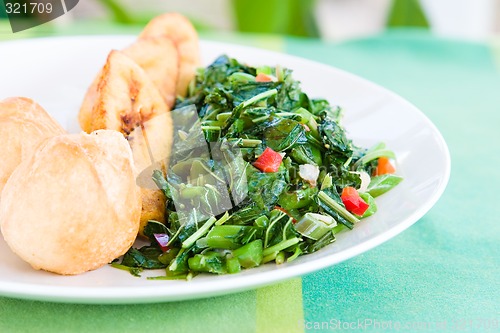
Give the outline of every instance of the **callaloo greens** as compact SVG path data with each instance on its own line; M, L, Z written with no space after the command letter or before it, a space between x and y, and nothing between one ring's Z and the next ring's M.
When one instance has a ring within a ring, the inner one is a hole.
M167 274L157 279L184 279L202 272L221 274L238 272L243 268L249 268L273 261L279 264L318 250L336 240L334 235L344 229L352 229L359 220L376 212L375 197L386 192L398 184L402 178L393 174L375 175L379 157L394 158L394 154L381 143L368 150L354 145L340 124L342 109L322 99L312 99L301 90L299 82L293 79L291 70L279 67L250 67L226 56L221 56L205 69L200 69L190 88L186 98L178 99L174 112L174 146L167 178L158 170L152 177L167 199L167 226L151 220L144 230L152 244L139 249L131 248L116 267L127 269L137 276L142 269L165 268ZM345 188L353 188L355 194L359 193L363 206L360 214L353 213L356 202L344 199Z

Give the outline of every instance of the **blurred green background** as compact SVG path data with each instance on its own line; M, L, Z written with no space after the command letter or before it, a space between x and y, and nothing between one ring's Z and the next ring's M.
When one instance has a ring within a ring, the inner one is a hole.
M417 27L460 38L471 39L486 39L497 35L500 31L500 0L305 0L142 0L80 0L77 6L67 14L57 20L32 29L29 33L12 36L2 1L0 1L0 38L12 38L37 35L50 35L54 30L59 34L65 29L71 34L118 33L127 33L141 28L153 17L163 12L176 11L186 15L201 33L223 33L240 32L257 34L282 35L318 38L341 41L378 34L389 28L398 27Z
M317 11L321 1L317 0L244 0L204 1L208 3L218 3L218 7L227 7L221 11L213 10L213 16L220 16L207 19L211 14L207 12L207 7L200 7L199 11L205 14L200 16L196 9L196 2L188 1L145 1L95 0L80 0L79 4L63 22L52 22L36 28L37 32L49 34L54 29L59 29L63 26L74 25L101 27L104 31L108 25L127 27L142 26L153 17L164 11L180 11L191 19L199 31L231 31L286 35L306 37L325 37L318 19ZM418 0L381 0L379 6L384 12L386 26L414 26L429 27L428 20L423 12ZM1 35L6 35L8 25L4 4L0 0ZM366 6L367 1L355 1L359 7ZM224 26L214 23L218 21L230 22ZM182 2L186 3L183 7L178 4Z
M263 33L279 34L309 37L320 37L315 11L318 1L312 0L231 0L227 2L234 15L235 30L242 32ZM387 26L417 26L428 27L429 25L418 0L392 0L387 21ZM98 0L105 8L114 22L125 24L138 24L142 25L158 13L152 13L152 16L135 16L130 12L130 8L120 5L118 0ZM214 29L203 22L198 22L194 19L199 29ZM363 6L364 2L359 2L359 6Z

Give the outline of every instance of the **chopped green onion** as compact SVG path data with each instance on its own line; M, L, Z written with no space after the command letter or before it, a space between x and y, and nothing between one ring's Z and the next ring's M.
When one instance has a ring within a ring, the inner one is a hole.
M239 147L246 148L253 148L259 146L262 142L262 140L254 139L244 139L241 138L237 139L229 139L228 142L238 145Z
M186 249L190 247L212 227L215 223L217 221L215 217L212 216L205 222L201 228L200 228L193 234L182 243L182 248Z
M262 142L262 140L254 139L242 139L239 145L241 146L239 147L250 148L251 148L259 146Z
M356 169L361 165L365 164L380 157L395 158L395 155L393 151L386 149L380 149L382 150L378 150L365 154L364 156L354 163L353 168Z
M177 275L175 274L178 268L179 259L185 254L186 250L185 248L181 248L178 253L176 257L172 260L170 264L167 268L166 273L167 271L167 275Z
M216 119L217 117L217 121L221 122L225 122L232 114L232 112L223 112L225 113L221 113L217 114Z
M349 212L342 206L334 200L327 195L324 191L320 191L318 194L318 199L319 199L323 202L329 207L335 211L344 218L348 221L352 223L356 223L359 222L359 219Z
M216 130L220 131L221 129L221 127L219 126L201 126L202 130Z
M268 226L269 222L269 220L266 215L263 215L261 216L255 220L254 224L259 227L266 228Z
M269 255L263 257L261 265L262 264L264 264L272 261L275 260L279 252L274 252L270 254L267 254Z
M285 252L281 251L276 255L276 256L275 260L276 264L283 264L285 261Z
M298 109L295 112L300 115L302 119L301 122L302 124L307 125L307 126L311 132L311 133L315 138L319 138L318 128L318 124L313 114L306 109L302 107Z
M333 233L334 232L328 232L314 243L311 247L308 248L308 251L314 252L318 250L335 241L336 239Z
M170 247L173 242L177 239L181 232L182 230L183 232L184 226L183 224L170 239L166 246L169 247Z
M191 270L198 272L205 272L221 274L227 273L225 262L225 259L220 255L222 254L212 251L201 254L197 254L192 257L188 259L188 265Z
M218 140L221 134L221 127L219 126L201 126L201 128L203 131L208 142L214 142Z
M277 65L275 69L276 77L278 81L278 82L282 82L284 79L284 72L283 68L279 65Z
M320 190L323 190L333 186L333 180L331 175L327 173L323 179L321 183L321 187Z
M256 123L259 122L266 120L271 116L269 115L265 115L257 118L252 119L252 122Z
M245 226L233 225L215 225L210 231L207 236L207 242L208 246L212 248L231 249L237 249L243 245L238 241L238 237L247 229L252 227Z
M257 239L233 251L233 257L238 258L239 261L242 267L247 268L259 266L261 264L263 257L263 252L262 241L261 239Z
M247 107L261 100L266 99L277 94L277 90L276 89L272 89L261 93L247 100L240 104L240 107L243 108Z
M207 237L201 237L203 238L199 238L195 243L196 243L196 247L202 249L209 247L208 243L207 242Z
M226 268L228 273L231 274L237 273L241 271L241 265L238 259L239 258L232 257L234 258L228 258L226 262Z
M306 213L295 225L295 229L302 235L313 240L317 240L328 232L338 224L333 217L325 215L314 213Z
M297 237L293 237L295 238L288 239L281 242L277 244L267 248L263 250L263 255L266 256L275 252L277 252L276 253L285 249L300 242L302 240L301 239Z
M224 215L218 220L216 221L215 225L218 226L219 226L225 223L230 217L229 213L226 211Z
M236 72L232 74L227 78L232 82L239 82L244 83L251 82L255 82L255 76L251 75L251 74L239 72Z

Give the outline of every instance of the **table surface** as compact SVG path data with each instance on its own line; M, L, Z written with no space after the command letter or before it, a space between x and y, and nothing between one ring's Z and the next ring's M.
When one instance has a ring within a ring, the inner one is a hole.
M500 134L500 52L491 44L437 39L424 30L390 30L381 35L342 43L327 43L317 40L275 37L205 34L203 38L231 41L277 50L336 66L371 80L399 94L419 107L438 127L449 145L452 161L452 171L448 187L439 202L411 228L375 249L327 269L279 284L237 294L191 301L138 305L94 305L64 304L4 298L0 297L0 332L146 332L151 331L200 332L338 332L356 331L494 332L499 330L500 270L498 188L500 184L498 175ZM72 32L89 32L88 26ZM0 39L6 39L6 34L0 34ZM31 37L26 32L20 37Z

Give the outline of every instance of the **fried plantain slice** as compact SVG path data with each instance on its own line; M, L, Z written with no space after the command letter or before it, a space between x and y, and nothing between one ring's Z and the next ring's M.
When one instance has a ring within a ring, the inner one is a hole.
M198 36L196 31L190 21L185 17L178 13L165 13L154 18L148 23L139 36L139 39L146 39L164 37L171 39L177 48L179 57L179 72L176 91L178 96L186 96L188 86L190 82L194 77L196 72L196 68L201 65Z
M169 109L173 107L176 97L176 87L178 75L179 60L177 48L169 38L161 37L134 41L136 42L131 45L122 51L125 55L129 57L144 70L154 84L158 89ZM91 117L92 119L92 109L95 103L97 95L97 87L102 77L102 69L89 87L82 103L78 117L80 127L89 134L92 130Z
M128 141L132 150L136 172L136 176L140 182L139 176L144 177L143 172L155 163L157 168L165 172L172 144L173 126L169 109L155 85L141 67L130 58L121 52L114 50L109 55L107 61L100 74L95 92L95 101L89 117L89 126L92 131L100 129L111 129L121 132ZM140 234L147 222L152 216L157 220L164 223L164 211L165 203L157 199L161 192L154 188L154 184L146 182L142 190L143 202L147 203L142 209Z
M179 59L177 49L174 44L169 38L159 37L160 38L142 39L138 40L124 50L123 53L128 56L138 64L146 73L159 90L169 108L174 106L176 95L176 86L178 75Z

